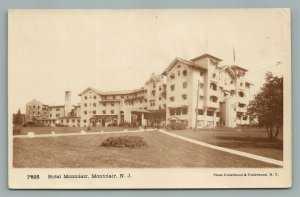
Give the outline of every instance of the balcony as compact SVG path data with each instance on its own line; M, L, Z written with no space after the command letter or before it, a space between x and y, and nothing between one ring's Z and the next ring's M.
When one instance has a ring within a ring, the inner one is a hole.
M245 113L247 111L246 108L247 107L237 107L237 112Z
M248 102L249 101L245 98L247 97L242 97L238 96L238 102L243 104L247 104Z
M214 108L219 108L219 102L215 102L209 101L207 103L207 107Z

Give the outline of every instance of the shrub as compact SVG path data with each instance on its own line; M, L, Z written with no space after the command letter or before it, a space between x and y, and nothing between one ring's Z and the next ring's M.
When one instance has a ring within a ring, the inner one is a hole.
M174 130L183 130L187 128L187 125L183 123L173 122L175 123L172 123L168 125L167 124L167 129Z
M13 135L20 135L22 133L22 129L19 127L13 127Z
M147 145L146 141L144 141L143 137L137 136L120 136L118 137L110 137L105 140L101 143L101 146L108 147L127 147L131 148L138 147L142 147Z

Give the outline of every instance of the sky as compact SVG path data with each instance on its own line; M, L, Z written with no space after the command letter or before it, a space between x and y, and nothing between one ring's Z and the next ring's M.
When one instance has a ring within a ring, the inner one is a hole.
M265 71L271 71L276 75L290 76L290 16L288 11L283 9L274 9L196 10L182 10L14 10L9 12L8 43L8 75L9 113L15 112L20 108L24 113L26 103L34 99L50 105L64 103L64 93L67 89L72 92L72 103L77 104L80 100L79 93L89 86L101 90L119 90L134 89L142 86L152 73L160 74L172 61L176 56L189 60L205 53L209 53L222 59L221 65L227 65L236 64L249 70L247 80L254 84L253 91L257 92L264 82ZM235 63L233 59L233 51L235 51Z

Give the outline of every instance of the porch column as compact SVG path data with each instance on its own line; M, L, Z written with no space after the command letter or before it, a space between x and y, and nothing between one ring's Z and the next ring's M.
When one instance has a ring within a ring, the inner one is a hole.
M203 126L204 128L207 127L207 119L206 121L207 117L207 110L205 107L203 114L204 112L203 116L204 116L203 122Z
M145 124L144 113L141 113L141 126L145 126Z
M218 112L214 111L213 118L213 128L217 127L216 126L216 113Z

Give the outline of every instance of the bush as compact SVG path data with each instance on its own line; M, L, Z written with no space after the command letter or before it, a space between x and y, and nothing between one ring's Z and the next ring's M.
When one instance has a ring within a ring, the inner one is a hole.
M145 146L148 144L144 141L143 137L137 136L121 136L117 137L110 137L103 141L101 145L101 146L108 147L130 147L128 148L141 147Z
M20 127L13 127L13 135L20 135L22 132L22 128Z
M167 124L167 129L174 130L183 130L187 128L187 125L183 123L173 122L175 123L172 123L168 125Z

